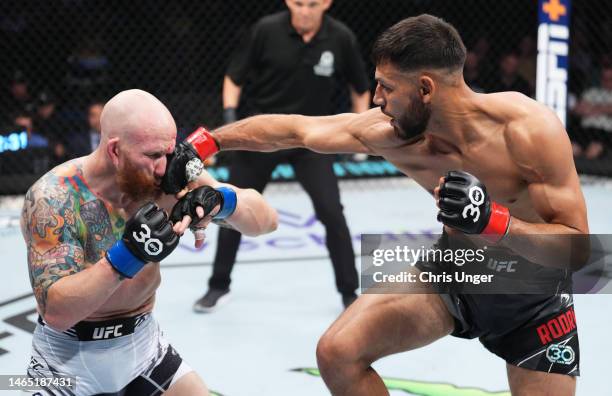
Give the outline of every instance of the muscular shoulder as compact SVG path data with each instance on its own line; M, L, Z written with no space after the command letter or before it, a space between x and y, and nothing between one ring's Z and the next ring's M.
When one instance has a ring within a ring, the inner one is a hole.
M568 137L563 125L556 114L546 106L526 96L519 93L509 93L506 104L509 112L507 118L505 132L505 136L508 143L513 145L518 144L539 145L556 139ZM542 149L542 145L538 148Z
M60 242L69 235L67 228L75 227L75 212L77 204L74 193L74 187L67 179L70 172L69 166L62 166L52 170L43 176L29 188L26 194L22 211L22 230L27 241L33 238L42 241L46 241L50 244Z
M572 162L571 147L567 133L563 125L555 113L544 105L524 95L517 93L507 93L507 104L508 110L506 126L504 132L504 136L509 152L519 166L534 178L539 180L542 176L540 171L536 173L535 169L541 169L552 163L556 163L558 167L563 168L562 164Z

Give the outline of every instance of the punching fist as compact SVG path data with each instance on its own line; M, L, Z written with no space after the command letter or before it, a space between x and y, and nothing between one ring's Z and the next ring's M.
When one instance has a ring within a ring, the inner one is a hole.
M223 219L229 216L234 212L237 202L236 193L231 188L225 187L221 187L217 189L207 186L201 186L189 192L178 201L173 207L170 218L173 223L181 221L185 215L189 216L193 219L199 219L195 208L200 207L204 210L203 216L209 215L218 204L220 208L213 218L218 219Z
M152 202L144 204L127 222L122 239L116 242L106 253L106 257L111 266L124 277L131 278L149 262L160 262L170 254L178 245L179 237L173 230L172 225L165 212Z
M166 171L163 177L161 185L162 190L168 194L175 194L182 190L190 181L195 180L204 168L203 161L214 154L219 151L219 146L212 134L203 127L199 127L181 143L177 144L173 153L168 155Z
M484 185L474 176L463 171L448 171L439 187L439 196L438 205L440 209L437 219L444 224L467 234L485 234L490 241L498 241L507 233L510 221L510 215L507 208L491 200Z

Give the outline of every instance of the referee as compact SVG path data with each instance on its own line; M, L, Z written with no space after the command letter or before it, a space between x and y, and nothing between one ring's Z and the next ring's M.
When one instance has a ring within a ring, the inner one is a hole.
M224 79L223 90L224 123L236 121L236 112L244 84L249 82L248 99L251 109L248 114L275 113L314 115L330 115L336 112L339 90L346 84L350 93L353 112L367 111L370 102L369 83L355 34L345 25L325 14L333 0L285 0L288 10L264 17L255 24L231 61ZM241 188L253 188L262 193L270 179L272 172L279 163L290 163L294 169L296 177L311 199L317 217L326 229L326 244L334 270L337 288L345 308L355 300L358 278L350 233L343 212L337 179L333 171L333 155L320 154L304 149L293 149L273 153L237 152L231 163L229 183ZM208 291L194 305L195 312L210 312L228 296L231 274L240 242L241 233L221 227Z

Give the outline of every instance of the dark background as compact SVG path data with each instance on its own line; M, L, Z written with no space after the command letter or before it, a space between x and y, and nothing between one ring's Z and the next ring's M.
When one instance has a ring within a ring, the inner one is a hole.
M284 2L276 0L249 1L245 0L160 1L78 0L48 1L26 0L1 0L0 5L0 119L5 126L0 134L10 133L13 114L3 109L15 71L24 72L33 100L41 92L52 92L63 131L53 139L64 141L86 129L84 113L93 100L106 100L122 89L139 88L149 91L166 103L174 115L181 132L189 131L200 123L213 128L221 123L221 86L225 68L237 43L253 22L262 16L285 8ZM443 17L457 27L469 49L480 51L488 42L489 50L482 52L479 65L479 83L486 92L493 91L500 57L510 51L516 51L525 36L537 39L537 0L335 0L329 13L349 26L357 34L371 77L374 70L368 55L374 40L381 31L403 18L425 12ZM572 8L570 62L570 88L572 98L577 98L585 88L597 83L601 66L610 52L612 43L612 3L594 0L575 0ZM595 165L595 173L612 174L606 167L610 165L609 156L602 156ZM12 156L11 165L0 167L3 174L19 173L19 156ZM339 94L338 111L347 109L346 96ZM578 121L570 117L568 130L578 128ZM28 110L35 113L36 99Z

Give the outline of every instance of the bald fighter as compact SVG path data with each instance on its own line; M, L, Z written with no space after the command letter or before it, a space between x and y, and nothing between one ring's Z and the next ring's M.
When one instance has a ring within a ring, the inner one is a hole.
M72 393L65 393L67 389L50 386L35 394L120 395L209 395L202 380L182 359L163 336L152 314L156 292L161 280L159 263L174 250L188 226L204 227L211 221L221 221L248 235L257 235L275 230L277 222L277 214L255 190L245 190L219 183L204 170L194 184L194 189L177 200L174 196L163 194L160 187L167 164L167 154L174 152L177 129L169 110L151 94L136 89L119 93L104 106L101 118L101 142L93 153L58 166L43 176L27 191L21 217L21 228L27 247L30 278L40 316L33 336L31 361L27 373L31 378L78 377ZM201 232L195 244L202 244Z
M520 256L518 267L534 265L557 274L568 274L563 262L552 261L546 253L564 248L558 238L543 238L541 246L518 243L511 236L539 234L580 236L588 233L586 210L566 131L554 113L542 104L516 92L478 94L469 89L462 76L466 49L456 29L436 16L421 15L403 20L382 33L373 47L377 85L373 103L379 106L364 113L319 117L292 115L259 115L221 128L213 135L221 149L272 151L300 146L326 153L349 152L381 155L432 194L440 209L438 218L444 225L445 232L440 242L443 246L450 235L474 234ZM388 355L421 347L449 334L466 338L479 337L483 345L506 361L510 387L513 395L573 395L578 371L579 353L571 290L566 283L559 283L558 293L522 295L410 294L364 294L325 332L317 346L317 358L323 379L334 395L387 395L382 379L370 366L374 361ZM436 271L436 263L418 266L421 270ZM472 189L482 192L473 203Z

